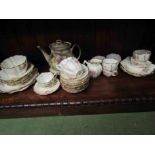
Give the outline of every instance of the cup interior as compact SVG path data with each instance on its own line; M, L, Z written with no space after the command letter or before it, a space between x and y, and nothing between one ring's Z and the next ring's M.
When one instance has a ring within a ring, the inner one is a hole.
M151 53L151 51L147 50L135 50L133 53L136 55L145 55L146 54L150 55Z
M16 55L11 57L10 57L2 61L1 65L2 69L10 69L18 66L26 62L27 59L26 56L20 55Z
M43 72L45 73L41 73L37 78L37 82L42 83L40 84L45 84L49 83L53 80L54 76L51 72Z
M61 61L59 65L62 71L72 75L73 73L73 75L78 73L78 72L82 70L82 67L80 63L76 58L72 57L69 57L67 58L62 61Z
M120 62L121 60L121 56L120 55L115 53L110 53L112 54L109 54L105 57L108 58L109 58L117 60Z
M111 58L107 58L103 60L103 63L110 64L117 64L118 62L118 60Z

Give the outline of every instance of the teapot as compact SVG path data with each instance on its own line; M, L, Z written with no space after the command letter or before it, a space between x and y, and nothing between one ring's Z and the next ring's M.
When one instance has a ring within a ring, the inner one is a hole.
M80 59L81 55L81 50L79 45L78 44L74 44L71 48L71 44L70 42L66 42L61 40L56 40L56 41L50 44L49 45L50 51L51 49L51 54L49 54L43 49L39 46L36 47L42 52L42 53L48 63L50 67L50 71L55 72L53 73L57 73L59 72L57 68L57 65L63 60L69 57L74 57L73 51L75 47L78 47L79 51L79 55L78 55L77 59Z
M102 65L98 63L93 63L87 62L85 59L83 63L84 64L86 64L89 70L90 76L90 77L95 78L97 78L99 75L100 77L100 75L102 71Z

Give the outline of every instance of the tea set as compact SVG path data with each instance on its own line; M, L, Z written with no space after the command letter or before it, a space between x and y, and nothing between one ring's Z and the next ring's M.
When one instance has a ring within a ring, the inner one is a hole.
M121 69L125 72L129 74L137 77L141 77L149 75L153 73L155 69L155 65L149 61L151 55L151 51L145 50L134 50L133 55L122 60L120 55L115 53L108 54L106 57L98 55L94 57L89 60L84 60L83 63L80 63L79 59L81 55L81 50L79 45L75 44L73 45L69 42L62 41L57 39L56 42L51 43L49 46L51 53L50 55L45 52L40 46L36 47L41 51L44 56L50 67L48 72L43 72L39 74L37 68L33 64L28 61L26 56L21 55L17 55L10 57L6 59L1 62L0 81L0 93L7 93L11 94L17 92L22 91L26 89L34 83L33 90L37 95L48 95L53 93L57 91L61 87L66 91L70 93L78 93L83 91L89 86L90 78L98 78L102 72L104 76L108 77L117 76L118 72L119 63ZM79 56L76 58L73 53L74 47L78 47L79 51Z

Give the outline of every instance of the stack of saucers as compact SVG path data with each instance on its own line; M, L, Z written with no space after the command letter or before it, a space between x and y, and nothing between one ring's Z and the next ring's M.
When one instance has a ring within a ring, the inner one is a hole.
M22 91L26 89L35 82L36 78L38 75L38 70L34 65L29 62L28 62L26 57L22 55L17 55L10 57L4 60L1 64L0 78L0 93L7 93L11 94L17 92Z
M149 59L151 55L151 51L145 50L135 50L132 57L128 57L122 61L121 62L121 66L122 70L129 74L134 76L137 77L141 77L149 75L153 73L155 69L155 65L150 62Z
M65 59L59 64L60 74L60 80L62 88L66 91L70 93L78 93L84 90L88 87L89 83L89 79L90 79L88 68L84 65L83 65L76 59L72 57L68 57L70 58Z
M89 78L90 80L88 68L84 65L82 65L83 71L83 73L79 76L78 76L75 78L70 78L65 74L61 73L60 75L60 79L61 85L63 89L70 93L78 93L84 90L88 87L89 83Z

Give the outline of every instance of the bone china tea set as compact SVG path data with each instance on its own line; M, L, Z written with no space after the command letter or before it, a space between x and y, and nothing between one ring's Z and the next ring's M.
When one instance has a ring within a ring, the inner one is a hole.
M58 90L60 86L66 91L70 93L78 93L83 91L89 86L90 78L98 78L102 72L104 76L109 77L118 75L118 71L119 63L122 70L130 75L137 77L143 77L154 73L155 67L149 60L151 55L151 51L145 50L134 50L133 55L122 60L120 55L115 53L108 54L106 57L102 56L96 56L87 61L88 60L84 60L83 64L78 61L81 55L81 50L79 45L75 44L72 47L70 42L66 42L59 40L55 40L57 41L49 45L49 47L51 50L51 54L49 55L39 46L36 47L41 51L44 56L50 67L49 70L51 72L44 72L39 74L37 69L32 63L28 61L26 56L21 55L17 55L10 57L6 59L1 62L0 81L0 93L7 93L11 94L17 92L22 91L26 89L30 86L35 83L33 90L36 94L41 95L48 95L53 93ZM79 57L75 58L73 51L76 46L79 50Z

